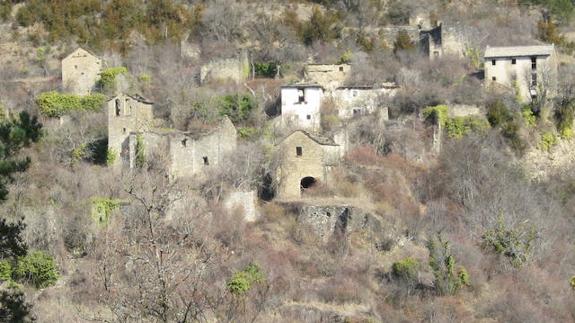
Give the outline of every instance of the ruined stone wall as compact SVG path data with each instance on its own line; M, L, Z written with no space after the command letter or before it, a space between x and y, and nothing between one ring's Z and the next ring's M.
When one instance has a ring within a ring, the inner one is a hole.
M325 182L327 178L324 166L324 148L301 131L297 131L285 139L280 146L280 152L282 160L279 175L278 197L283 198L298 198L301 196L300 185L301 179L305 177L312 177L321 182ZM302 152L301 156L297 156L297 147L301 147Z
M245 221L249 222L253 222L258 218L259 214L257 207L257 193L255 190L246 192L242 191L235 191L230 193L224 202L224 207L230 212L241 212L243 216Z
M218 167L222 162L225 155L235 150L237 145L237 132L230 120L227 117L216 130L209 134L196 138L191 137L184 134L170 137L170 153L171 161L170 165L171 173L174 177L182 177L200 174L204 171L211 168Z
M72 93L83 95L89 94L92 90L100 76L99 75L102 70L102 60L95 56L80 48L62 60L62 84L64 89Z
M484 113L480 107L476 105L471 105L456 104L452 105L448 105L448 116L451 117L456 117L477 116L484 116Z
M351 65L347 64L332 65L326 64L310 64L305 67L304 71L304 75L305 81L311 83L318 84L330 91L335 89L340 86L345 82L351 71Z
M239 57L235 58L222 59L209 62L201 67L200 77L201 83L209 81L224 80L230 80L238 83L246 80L249 76L250 67L247 53L242 53Z

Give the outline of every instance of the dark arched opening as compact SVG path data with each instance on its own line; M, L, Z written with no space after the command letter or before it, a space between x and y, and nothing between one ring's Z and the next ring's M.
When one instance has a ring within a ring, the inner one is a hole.
M115 112L116 116L120 116L120 101L121 100L117 99L115 101Z
M313 177L309 177L309 176L301 179L300 184L300 188L302 192L306 189L313 187L317 182L315 178Z

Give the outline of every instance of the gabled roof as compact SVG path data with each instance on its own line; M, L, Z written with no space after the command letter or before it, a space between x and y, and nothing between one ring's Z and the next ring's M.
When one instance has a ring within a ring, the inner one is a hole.
M337 144L332 140L328 138L318 136L310 134L309 132L302 130L295 130L284 138L281 143L285 142L285 141L293 135L298 132L303 134L313 141L319 144L319 145L330 146L340 146Z
M153 102L149 100L138 94L128 94L122 93L111 97L108 101L108 102L115 99L120 96L126 96L136 101L146 104L153 104Z
M63 60L67 59L75 54L79 52L85 52L85 53L94 57L98 59L100 59L99 57L90 51L80 47L79 47L73 51L65 57L64 56Z
M555 50L554 45L538 45L536 46L521 46L499 47L493 47L487 46L484 56L486 58L511 57L536 56L549 56L553 54Z

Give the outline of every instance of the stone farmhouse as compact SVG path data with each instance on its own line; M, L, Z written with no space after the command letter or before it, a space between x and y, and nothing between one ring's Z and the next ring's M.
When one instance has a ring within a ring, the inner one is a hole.
M377 88L366 86L358 86L338 87L332 92L331 96L338 110L338 117L342 120L346 120L358 116L374 113L378 107L379 99L385 96L392 97L396 94L398 87L395 83L386 83Z
M307 64L304 70L304 78L305 82L312 84L319 84L324 88L331 91L343 84L349 75L351 71L351 65L347 64L339 64L335 65L327 64Z
M78 95L85 95L91 92L100 76L99 75L102 71L103 65L103 61L93 54L82 48L78 48L63 59L61 63L62 65L62 85L64 89Z
M126 161L128 157L128 139L131 133L142 132L152 128L154 119L153 106L152 102L140 96L134 95L120 94L110 99L107 103L108 121L108 146L111 151L117 155L112 167L120 169Z
M304 191L319 183L326 185L330 185L330 174L332 167L338 164L342 154L340 146L329 140L314 136L304 131L297 130L286 137L278 146L278 152L280 161L280 165L277 173L278 187L277 196L282 199L299 199Z
M281 122L283 127L290 128L306 129L312 131L318 131L320 127L320 116L321 103L324 96L324 89L321 85L313 84L298 84L294 85L281 86Z
M557 88L557 57L554 45L541 45L539 46L491 47L487 46L484 57L485 61L485 86L491 86L497 84L516 91L526 102L533 99L548 97L552 97L555 93Z
M458 28L446 28L440 21L436 26L429 29L421 29L419 33L419 45L421 50L425 56L429 57L429 59L435 59L447 55L462 57L465 53L466 40L464 36Z
M225 155L235 150L236 146L237 131L229 118L225 117L217 127L201 132L185 132L173 129L165 129L153 128L143 132L131 132L128 139L128 168L135 168L137 164L138 144L142 145L144 151L143 155L146 160L153 157L161 159L164 163L171 178L180 178L201 175L206 171L220 165Z

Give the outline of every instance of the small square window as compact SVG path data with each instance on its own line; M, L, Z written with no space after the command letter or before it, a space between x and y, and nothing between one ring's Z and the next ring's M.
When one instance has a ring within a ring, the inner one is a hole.
M343 72L344 71L344 67L342 66L340 66L339 69L340 72Z
M303 151L302 147L298 146L297 148L296 146L296 156L302 156L303 152Z
M492 78L492 81L496 81L496 77L494 75Z
M496 60L492 60L491 62L494 67L496 64Z
M353 97L356 97L358 93L357 91L353 91L352 93Z
M186 147L187 145L187 137L185 140L184 138L181 142L183 147Z
M126 128L123 128L123 134L126 134Z
M512 59L511 63L514 65L516 64L516 59Z
M309 120L311 120L311 115L306 115L306 119Z
M207 156L202 157L203 159L203 164L207 166L208 164L209 166L209 161Z

